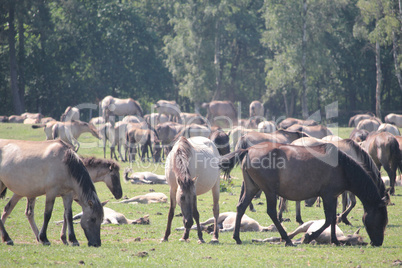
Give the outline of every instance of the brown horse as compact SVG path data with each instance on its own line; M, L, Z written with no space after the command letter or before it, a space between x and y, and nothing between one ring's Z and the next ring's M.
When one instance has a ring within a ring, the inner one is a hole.
M326 219L324 225L310 235L305 236L304 243L308 243L318 237L325 229L331 225L331 242L339 246L339 242L335 234L337 196L346 190L351 191L362 201L364 208L363 222L373 246L382 246L385 228L388 221L385 196L375 184L368 174L358 163L331 144L315 146L313 155L311 148L298 147L290 145L273 146L269 141L260 146L256 146L243 150L239 150L222 157L220 161L220 168L228 174L237 162L242 161L242 167L244 183L244 187L237 206L237 213L236 224L233 236L237 243L241 244L239 233L241 219L247 207L256 193L261 189L265 193L267 201L267 212L287 245L294 245L276 217L276 196L278 195L290 200L300 201L317 196L322 197ZM316 156L319 152L320 157Z
M399 148L399 144L395 136L387 132L378 132L380 133L372 132L362 144L362 146L369 154L373 159L379 170L383 167L387 173L390 179L390 193L392 196L395 192L395 185L397 169L402 170L402 156L401 152Z
M160 142L155 130L132 127L132 128L128 129L126 133L126 137L128 149L129 159L130 162L135 161L136 145L139 144L141 148L141 152L140 156L142 161L146 160L145 159L145 153L148 157L148 147L150 151L153 158L155 162L160 162L161 149Z
M293 142L292 145L303 146L308 147L315 146L327 143L331 143L343 152L353 159L363 167L383 194L386 192L383 181L382 181L380 172L371 157L355 142L353 140L347 139L336 141L325 141L315 138L309 137L307 138L302 138ZM352 224L348 221L347 216L354 207L356 203L355 195L349 192L344 192L342 195L342 199L343 209L341 214L337 218L337 222L343 222L348 225ZM296 221L301 224L303 223L300 212L300 205L299 201L296 201ZM281 220L283 211L285 206L280 206L280 210L278 216L279 220ZM348 206L348 195L349 195L350 204Z
M349 137L350 139L354 140L354 141L359 143L365 140L367 140L366 139L370 132L364 129L354 129L351 133Z

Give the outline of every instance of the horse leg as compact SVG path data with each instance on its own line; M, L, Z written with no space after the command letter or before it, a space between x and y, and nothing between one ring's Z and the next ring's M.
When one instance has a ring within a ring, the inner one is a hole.
M7 245L13 245L13 242L6 231L4 225L2 221L0 219L0 231L2 235L2 240L4 243L5 241Z
M42 242L43 245L50 245L50 243L48 239L47 238L46 232L48 227L48 224L50 220L52 213L53 208L54 206L55 198L53 197L46 196L46 200L44 216L44 222L42 227L39 233L39 241Z
M296 222L300 223L298 224L301 225L304 223L301 217L301 201L296 201Z
M23 196L21 196L14 194L4 208L1 218L1 220L4 224L7 218L11 213L13 209L14 209L16 205L22 197Z
M219 237L219 228L218 224L219 218L219 206L220 186L220 179L218 179L217 182L212 189L213 199L213 205L214 225L214 229L213 238L212 238L210 243L219 243L218 239Z
M237 244L241 244L240 235L239 237L241 223L241 219L250 203L253 198L258 192L260 190L258 186L253 183L250 177L246 171L243 171L243 178L244 180L242 186L242 194L239 199L239 201L237 205L237 212L233 237Z
M342 195L343 211L337 218L337 223L343 222L347 225L352 225L347 218L347 216L354 207L356 204L356 200L355 195L350 192L344 192ZM350 201L349 206L346 207L348 198L347 195L348 193Z
M279 233L280 233L282 239L286 242L285 246L293 246L293 244L283 227L280 223L277 217L277 208L276 210L277 200L276 195L273 193L269 193L264 191L266 196L267 204L267 213L277 228Z
M162 238L161 242L167 242L168 240L168 238L171 232L171 225L174 215L174 213L176 205L176 193L177 189L174 189L170 188L170 206L169 210L168 219L167 225L165 233L164 238Z
M324 224L321 228L314 232L310 234L306 233L304 237L303 243L309 243L313 240L317 238L323 231L331 225L331 243L335 244L336 245L340 245L340 244L336 236L335 230L336 224L336 212L337 198L329 197L324 198L323 196L323 201L324 211L326 219Z
M204 239L203 241L202 229L199 220L199 213L198 211L196 201L193 208L193 217L196 223L197 227L197 232L199 240L198 241L199 244L205 243ZM185 240L189 239L188 238L188 233L190 232L187 232L187 236Z
M73 199L71 195L67 195L62 197L63 198L64 212L64 219L63 226L61 234L61 239L65 245L69 245L68 244L66 240L66 231L64 226L66 225L68 229L68 239L73 246L79 246L79 243L76 238L74 231L73 222L72 207L72 203Z
M281 222L283 222L283 216L282 218L283 212L287 210L287 200L285 198L281 197L279 197L280 203L279 201L279 205L278 220Z
M39 231L35 222L34 217L34 211L36 199L36 197L32 198L27 198L27 205L26 209L25 214L32 229L38 242L39 242Z

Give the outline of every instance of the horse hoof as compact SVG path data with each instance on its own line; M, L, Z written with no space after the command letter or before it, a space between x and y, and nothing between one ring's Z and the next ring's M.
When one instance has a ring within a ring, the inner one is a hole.
M79 242L74 242L73 241L72 246L80 246Z
M8 240L6 243L6 245L13 246L14 244L12 240Z
M288 243L289 242L285 243L285 247L296 247L296 244L295 246L292 242Z
M307 233L306 233L302 241L303 244L307 244L311 242L311 239L309 234Z
M212 240L208 243L211 244L219 244L219 240L215 239L217 240Z
M52 244L48 241L47 242L43 242L41 243L45 246L49 246Z
M180 238L179 241L182 242L190 242L190 240L188 239Z
M162 238L160 242L163 243L164 242L168 242L168 239Z
M199 241L198 239L198 244L204 244L206 242L202 239L200 239Z

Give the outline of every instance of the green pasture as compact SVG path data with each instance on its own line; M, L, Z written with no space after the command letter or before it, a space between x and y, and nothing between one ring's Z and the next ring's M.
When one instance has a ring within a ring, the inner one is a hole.
M174 228L182 226L181 216L173 219L173 230L168 243L159 243L165 232L169 203L147 205L119 204L103 183L97 183L96 188L101 201L109 200L108 207L124 214L128 219L135 219L149 214L150 225L103 225L101 230L102 244L101 248L89 248L84 234L79 224L74 225L81 247L64 246L59 239L61 227L53 222L63 219L63 207L61 199L57 199L48 231L48 237L52 246L43 246L37 242L24 215L26 201L22 199L4 225L14 242L14 246L0 245L0 267L48 266L59 265L71 266L88 265L95 267L125 267L133 265L153 267L244 267L307 266L320 267L325 266L358 267L387 267L397 264L402 258L402 189L397 187L396 194L392 199L393 205L388 207L389 221L383 246L376 248L370 246L360 247L353 247L325 245L301 245L294 247L286 247L282 244L258 244L250 242L254 238L263 238L280 235L276 233L241 233L242 245L237 245L232 238L232 233L221 233L219 239L220 243L216 245L208 244L198 245L196 232L191 230L189 243L179 242L182 233L174 230ZM17 124L0 124L0 138L6 138L32 140L44 140L45 135L41 129L34 130L30 126ZM233 172L233 185L225 185L227 190L220 194L220 212L235 211L242 179L241 171L238 166ZM164 193L169 197L169 187L165 185L136 185L124 183L122 175L123 196L130 197L155 191ZM353 226L339 225L346 234L350 234L360 228L366 242L370 241L362 223L363 208L359 200L357 205L349 216ZM101 143L87 133L80 137L81 147L79 155L103 157ZM265 197L254 201L257 212L246 211L247 215L255 219L264 227L272 223L265 211ZM150 171L160 174L164 174L164 164L159 164L135 162L131 164L121 163L121 176L125 167L131 166L135 171ZM201 220L212 217L212 195L210 193L197 197ZM305 221L324 218L323 208L315 207L308 208L302 207L302 216ZM296 228L294 203L290 202L288 211L284 216L292 220L283 224L289 232ZM36 203L35 218L40 229L43 221L44 197L39 197ZM338 135L345 138L349 135L351 128L339 128ZM0 200L0 209L4 208L12 194L8 191L6 199ZM80 212L80 206L73 204L74 214ZM208 243L211 237L205 233L204 238ZM179 214L181 208L177 208L175 214Z

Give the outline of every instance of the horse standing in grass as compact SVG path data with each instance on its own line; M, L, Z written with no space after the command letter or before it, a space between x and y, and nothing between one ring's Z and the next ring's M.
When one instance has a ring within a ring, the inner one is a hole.
M171 224L177 202L181 208L185 230L181 241L187 241L189 236L190 229L193 224L193 218L196 220L199 243L204 243L202 236L202 231L199 220L199 213L197 209L197 196L212 190L213 200L214 228L212 243L218 243L219 230L217 223L219 215L220 172L217 164L219 160L219 153L213 142L207 138L203 137L195 137L188 139L184 137L180 137L169 154L166 161L165 175L170 188L170 206L166 231L162 241L167 241L171 231Z
M67 122L59 122L55 123L52 127L52 138L55 139L59 138L70 145L74 146L76 152L79 150L80 144L77 140L82 133L88 132L92 134L95 138L100 139L99 133L95 126L86 122L81 121L77 120L72 120Z
M98 159L93 157L89 157L85 158L81 158L81 159L89 174L91 179L94 183L102 181L105 183L116 199L120 199L122 196L122 190L120 180L119 165L115 162L111 160ZM18 195L14 194L9 201L4 210L1 219L4 223L16 205L22 197ZM29 222L36 237L38 238L38 229L35 222L33 218L28 218ZM66 236L67 225L65 221L63 221L62 231L62 235L61 235L63 243L67 245ZM27 208L29 207L33 212L35 205L34 199L27 199Z
M109 116L117 116L136 115L142 117L143 117L143 111L139 103L131 98L123 99L115 98L111 96L107 96L102 100L101 104L102 112L102 116L104 119L105 123L110 121L109 120ZM112 124L113 126L115 121L113 117Z
M315 146L313 155L310 148L299 147L290 145L274 146L269 141L259 146L254 146L244 150L239 150L220 158L220 166L227 174L237 162L241 161L244 181L242 191L237 208L236 224L233 236L237 243L241 244L239 233L241 219L247 207L257 192L261 189L265 193L267 201L267 212L273 222L276 226L282 238L288 246L293 244L277 218L276 205L276 196L278 195L290 200L299 201L318 196L322 198L326 220L323 226L311 234L305 236L304 243L308 243L317 238L327 227L331 226L331 243L340 244L335 234L337 197L346 190L352 192L362 201L364 209L363 221L373 246L381 246L384 239L384 232L388 221L386 203L386 195L380 191L366 171L354 160L331 144Z
M69 233L68 240L74 245L79 245L74 232L73 226L71 205L74 198L77 198L83 210L83 217L81 221L81 225L88 240L88 245L97 247L101 245L100 228L103 218L103 209L96 193L96 191L87 170L77 154L72 151L70 147L61 141L34 141L0 140L0 193L7 187L18 197L27 197L30 204L34 204L37 196L46 195L46 203L44 217L44 221L41 231L33 229L37 227L33 223L34 213L33 206L28 206L26 210L26 214L34 232L38 234L37 239L45 245L50 245L46 233L56 197L60 196L63 198L64 210L64 219L67 223ZM3 221L0 221L0 230L2 234L2 239L8 244L12 246L13 242L4 228ZM62 241L67 243L66 237L62 237Z

